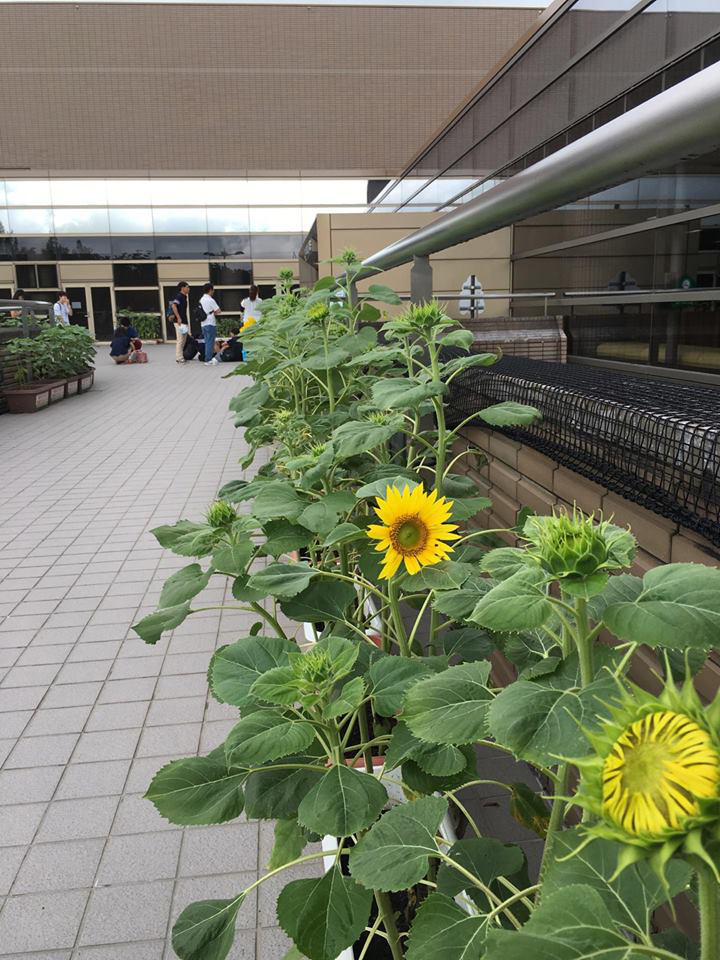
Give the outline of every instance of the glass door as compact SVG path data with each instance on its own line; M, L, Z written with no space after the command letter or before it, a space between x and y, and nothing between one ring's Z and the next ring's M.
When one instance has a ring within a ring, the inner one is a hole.
M112 341L114 322L111 288L107 286L92 286L91 291L92 314L94 338L98 341Z
M81 287L68 287L66 291L68 296L73 313L69 321L73 324L84 326L86 329L90 329L88 310L88 305L87 288L83 286Z

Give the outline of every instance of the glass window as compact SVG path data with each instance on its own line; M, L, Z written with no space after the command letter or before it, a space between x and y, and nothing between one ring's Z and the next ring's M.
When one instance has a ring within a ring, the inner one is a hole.
M53 214L56 233L102 233L107 234L109 231L108 210L103 208L89 209L55 208Z
M111 208L109 209L110 229L112 233L153 233L153 221L150 209L138 208Z
M367 187L368 181L364 179L330 179L326 180L318 179L302 179L301 184L301 199L303 204L325 205L330 204L356 204L365 205L367 201Z
M5 234L9 232L9 221L8 212L6 209L0 208L0 234Z
M53 205L67 206L80 205L107 206L107 196L105 180L52 180L50 184Z
M58 276L57 267L53 264L40 264L36 266L38 281L37 285L39 288L50 289L54 288L58 290Z
M6 237L0 236L0 261L6 262L19 259L17 255L17 239L13 237Z
M214 284L222 286L229 285L249 285L252 281L252 267L251 263L209 263L209 270L210 281Z
M252 237L252 255L254 259L296 259L304 238L301 233L292 235L257 235Z
M152 212L155 232L173 233L182 232L207 233L207 217L205 209L170 208L164 209L154 208Z
M22 264L17 264L15 268L16 274L16 287L22 289L37 288L37 275L35 265Z
M249 230L249 213L247 207L222 207L218 208L208 207L207 212L207 228L210 233L241 233Z
M153 236L114 236L110 238L112 258L117 259L140 260L155 259L155 243Z
M0 205L5 206L7 203L6 194L5 181L0 180Z
M182 205L203 206L205 202L204 187L203 181L193 180L150 180L150 186L152 205Z
M250 200L250 188L247 180L227 179L205 179L204 187L205 202L209 205L246 205Z
M248 295L248 288L242 289L216 289L214 295L223 312L240 312L242 300Z
M57 241L54 237L44 236L37 237L22 237L12 238L13 259L21 261L55 261L57 257Z
M157 265L149 263L135 263L113 264L113 279L116 287L135 287L152 286L157 285L158 281Z
M9 210L10 231L14 233L45 233L50 234L52 231L52 218L50 209L15 208Z
M302 231L302 222L301 209L297 207L273 208L254 208L249 209L250 217L250 229L252 233L273 232L283 233L298 232Z
M58 252L58 260L107 260L111 258L111 237L96 236L98 237L65 237Z
M50 184L48 180L6 180L6 187L7 201L9 205L26 206L51 206Z
M115 290L116 310L131 310L139 312L143 312L160 313L160 300L158 290Z
M206 235L185 237L181 236L155 236L156 259L203 259L210 256Z
M118 180L110 179L105 181L108 204L113 205L142 206L151 204L151 186L149 180Z
M302 201L301 184L299 179L288 180L278 179L260 179L249 181L250 204L283 205L300 205Z
M246 256L250 256L251 247L251 243L249 235L228 235L218 236L208 236L207 240L209 256L219 258Z

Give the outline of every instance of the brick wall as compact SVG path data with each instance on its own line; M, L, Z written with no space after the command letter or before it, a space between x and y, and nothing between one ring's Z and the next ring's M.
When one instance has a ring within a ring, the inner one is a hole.
M468 427L454 444L453 457L469 446L478 451L462 458L456 465L475 479L481 494L492 499L492 510L480 516L479 525L487 529L514 526L519 509L526 506L539 514L549 514L555 506L571 509L574 502L585 512L600 512L619 525L630 527L638 542L638 549L632 573L641 577L653 567L670 562L689 562L720 566L720 552L703 538L577 474L531 448L488 428ZM698 681L698 687L704 695L711 697L720 684L720 656L713 653ZM651 673L658 663L650 650L644 650L637 656L633 669L634 678L645 686L652 687L657 683ZM515 543L513 536L504 534L503 539ZM502 664L497 664L495 668L503 672Z

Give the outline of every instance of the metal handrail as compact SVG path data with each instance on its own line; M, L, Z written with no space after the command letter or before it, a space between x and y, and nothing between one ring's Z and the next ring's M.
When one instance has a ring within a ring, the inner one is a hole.
M20 311L20 319L24 337L29 336L30 326L30 316L36 312L47 313L49 323L54 324L55 320L53 305L49 302L45 301L19 300L0 298L0 311L9 310L15 310Z
M411 262L414 257L424 257L535 215L551 210L618 183L626 182L648 172L657 170L720 146L720 62L710 66L513 176L473 200L365 259L359 279Z

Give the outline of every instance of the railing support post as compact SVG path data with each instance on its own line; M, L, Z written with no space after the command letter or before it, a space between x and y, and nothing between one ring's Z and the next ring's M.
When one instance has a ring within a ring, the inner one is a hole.
M416 304L428 302L432 299L433 286L433 273L428 256L416 256L413 256L413 264L410 271L411 283L411 301Z

